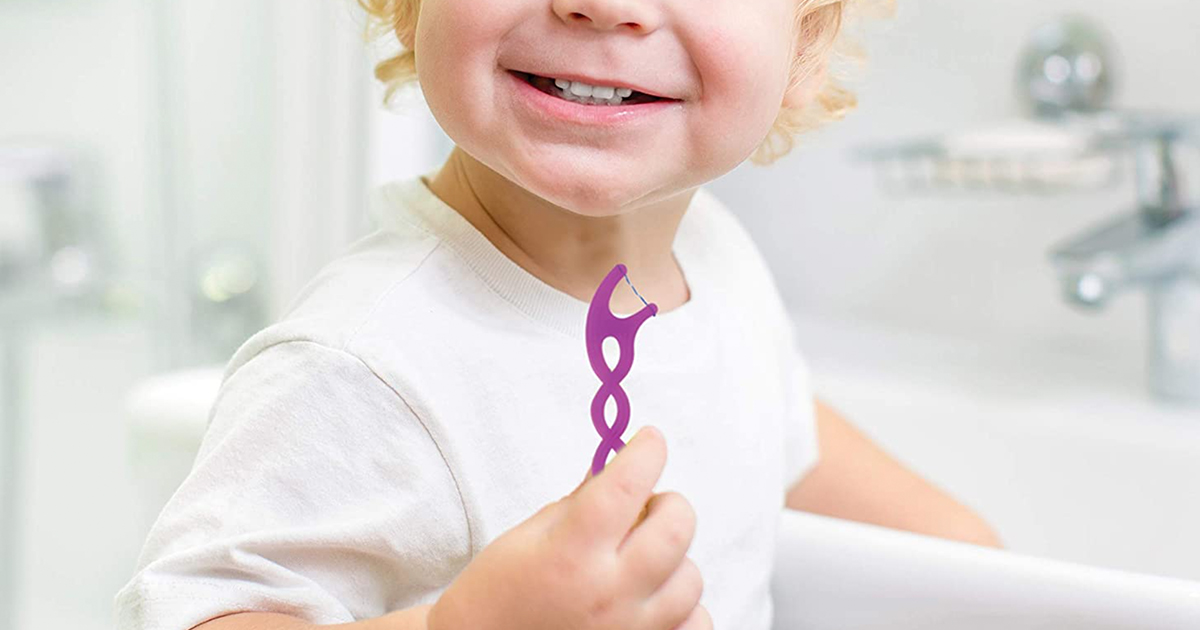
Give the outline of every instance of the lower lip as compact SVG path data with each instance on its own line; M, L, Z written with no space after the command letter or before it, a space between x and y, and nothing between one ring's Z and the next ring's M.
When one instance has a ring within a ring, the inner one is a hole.
M566 122L588 125L603 126L622 125L649 119L655 115L682 106L680 101L659 101L630 105L585 105L556 97L541 91L510 71L505 73L515 85L518 99L543 115Z

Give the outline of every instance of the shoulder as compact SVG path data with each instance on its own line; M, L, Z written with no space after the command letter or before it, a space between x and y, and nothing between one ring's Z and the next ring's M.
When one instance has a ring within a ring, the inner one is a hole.
M379 316L384 305L391 305L387 317L403 317L403 313L394 312L395 301L389 299L411 283L420 281L418 277L442 242L434 231L409 217L407 205L419 201L404 197L413 187L406 180L378 188L371 209L378 227L346 248L339 256L319 269L285 308L278 320L253 335L238 348L226 366L224 380L228 378L252 358L274 346L291 342L308 342L313 345L297 345L293 348L324 348L345 354L350 342L367 321Z
M317 341L288 337L241 351L230 364L210 410L209 433L219 435L235 429L287 433L323 433L327 438L334 434L348 435L352 425L385 424L398 414L407 412L402 398L363 361L353 354ZM206 436L205 443L214 439Z
M349 252L323 267L293 300L282 317L246 340L236 351L226 366L225 379L253 357L270 347L287 342L309 342L332 349L344 349L362 324L371 317L380 302L419 270L423 261L437 246L436 242L402 242L394 234L376 232L356 243Z

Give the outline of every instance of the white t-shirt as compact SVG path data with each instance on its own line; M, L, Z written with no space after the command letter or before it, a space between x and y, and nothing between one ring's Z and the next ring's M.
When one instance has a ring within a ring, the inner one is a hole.
M317 624L348 622L434 601L486 544L574 489L587 471L600 438L590 420L589 405L600 384L587 359L584 332L588 304L547 285L506 257L466 220L429 191L422 177L381 187L374 210L378 228L316 274L281 320L252 336L231 358L192 471L163 509L144 544L135 576L116 596L118 629L184 630L223 613L254 610L287 613ZM719 630L768 630L773 614L770 589L777 520L786 490L817 461L814 411L806 364L794 345L791 324L767 267L738 220L706 190L699 189L678 230L673 251L691 290L690 301L643 324L636 338L636 360L621 385L630 397L631 417L624 438L650 423L664 434L669 458L655 491L678 490L692 503L698 519L689 555L704 575L703 599Z

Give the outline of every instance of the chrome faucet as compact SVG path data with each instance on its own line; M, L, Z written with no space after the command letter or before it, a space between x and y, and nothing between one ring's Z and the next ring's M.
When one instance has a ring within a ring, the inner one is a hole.
M1145 135L1133 135L1136 160L1138 207L1135 212L1110 220L1054 247L1050 256L1061 279L1065 299L1084 310L1098 310L1116 295L1131 288L1145 288L1149 298L1150 347L1148 356L1150 389L1162 399L1200 404L1200 213L1186 202L1176 157L1177 148L1188 139L1185 127L1167 125Z
M1022 50L1017 75L1018 95L1028 109L1015 134L997 126L974 138L971 133L864 146L857 154L875 163L890 190L984 190L1035 193L1092 190L1113 185L1122 177L1127 154L1136 157L1137 210L1098 225L1055 246L1051 254L1066 300L1084 311L1097 311L1122 291L1143 287L1149 298L1150 349L1148 353L1150 390L1161 399L1200 405L1200 210L1185 194L1186 175L1200 176L1200 164L1181 160L1185 149L1200 149L1200 115L1113 108L1115 49L1106 31L1085 15L1067 15L1039 25ZM1010 135L1009 142L995 142L999 130Z

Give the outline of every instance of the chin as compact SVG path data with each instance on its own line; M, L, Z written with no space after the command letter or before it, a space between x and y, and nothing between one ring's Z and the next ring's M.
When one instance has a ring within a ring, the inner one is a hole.
M653 188L644 178L618 167L606 167L597 162L584 168L578 168L578 164L555 164L528 165L516 178L521 186L540 197L556 205L581 215L596 217L618 215L628 210L630 206L642 201Z

